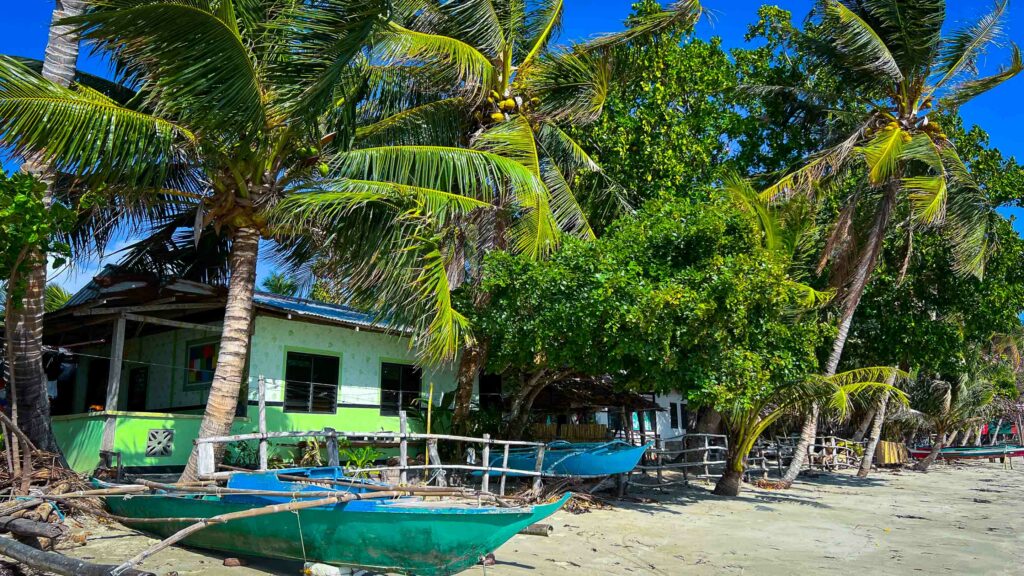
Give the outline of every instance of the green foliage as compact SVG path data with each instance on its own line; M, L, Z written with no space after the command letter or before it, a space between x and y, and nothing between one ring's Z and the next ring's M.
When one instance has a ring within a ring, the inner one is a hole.
M624 218L605 237L591 243L571 243L547 262L536 263L505 254L494 254L488 261L484 284L493 300L475 320L492 344L490 368L496 372L568 367L589 374L618 374L619 383L645 390L688 392L693 402L717 407L764 393L779 383L802 379L816 368L815 347L823 333L813 315L792 315L800 306L800 293L784 272L787 264L761 245L760 234L749 218L723 197L703 203L667 198L650 201L636 218Z
M261 286L265 291L282 296L295 297L299 295L300 289L299 283L294 279L280 272L274 272L263 280Z
M44 198L46 188L44 183L32 176L24 173L16 173L9 176L0 170L0 278L7 280L8 297L15 305L19 305L25 288L24 273L48 254L52 255L54 268L62 266L70 255L70 247L59 240L60 236L68 231L74 222L74 212L58 202L48 206Z
M339 450L339 459L345 462L345 468L347 473L356 477L368 477L372 473L366 472L358 472L353 475L351 471L372 466L375 461L383 457L384 454L372 446L365 446L358 448L352 448L347 446Z

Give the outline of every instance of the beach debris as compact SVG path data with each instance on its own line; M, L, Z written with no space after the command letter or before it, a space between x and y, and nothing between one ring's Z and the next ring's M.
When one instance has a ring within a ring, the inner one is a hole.
M224 558L223 566L228 567L241 567L247 565L246 561L240 558L234 557Z

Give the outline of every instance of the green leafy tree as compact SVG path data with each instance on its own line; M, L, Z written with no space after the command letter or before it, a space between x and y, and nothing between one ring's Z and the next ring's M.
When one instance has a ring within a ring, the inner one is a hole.
M775 252L762 247L760 230L721 193L709 193L710 203L665 198L650 201L634 218L623 218L603 237L591 243L570 242L547 262L532 262L506 255L494 255L488 260L484 283L493 299L475 321L494 347L489 367L519 382L512 401L513 432L523 428L533 400L550 382L574 373L596 375L613 374L620 385L659 390L701 391L706 397L736 393L733 386L756 388L774 382L801 381L816 368L815 347L820 338L819 326L813 314L794 320L790 311L805 304L812 293L786 276L786 263Z
M1006 2L997 2L994 11L973 25L943 37L946 12L943 0L846 2L823 0L816 10L817 24L801 42L820 69L834 76L847 101L861 102L857 110L866 108L854 131L816 154L764 192L764 197L777 201L799 195L816 195L829 180L853 184L836 187L846 194L838 200L841 210L825 249L824 261L834 261L832 282L841 289L839 330L826 364L826 376L836 372L857 306L873 273L887 232L899 207L907 207L907 230L942 226L953 243L959 272L980 274L984 266L989 213L968 168L936 118L938 112L952 110L1017 75L1024 68L1019 51L1014 45L1010 65L991 76L977 78L977 59L998 38ZM815 435L818 415L813 406L803 427L795 457L784 479L791 483L802 468L806 448ZM863 226L862 242L855 242L852 232Z
M26 298L34 288L35 273L41 267L45 279L47 255L52 255L54 267L61 266L70 254L70 247L59 240L75 221L73 212L59 203L49 205L46 183L27 173L18 173L8 176L0 170L0 273L5 285L4 322L6 341L5 352L11 382L17 382L19 372L34 373L36 363L41 364L41 347L39 357L22 354L25 348L22 343L32 341L32 335L22 333L26 328L24 309ZM38 448L59 452L50 427L49 405L44 374L37 386L7 386L13 419Z
M734 132L742 118L729 96L729 91L736 83L737 71L717 38L707 41L691 37L691 29L681 29L660 37L640 38L616 50L615 57L628 72L629 81L611 83L601 116L593 124L568 130L614 181L628 184L630 201L635 207L667 190L675 190L680 196L704 192L722 174L721 170L730 156L730 142L724 135ZM633 14L627 25L661 9L657 2L645 0L633 5Z

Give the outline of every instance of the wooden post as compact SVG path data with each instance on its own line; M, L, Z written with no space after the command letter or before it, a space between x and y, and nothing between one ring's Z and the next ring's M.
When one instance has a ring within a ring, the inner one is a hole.
M489 492L489 479L490 475L489 471L490 465L490 435L484 432L483 437L483 441L482 460L481 464L485 469L483 472L481 482L481 491L485 493Z
M104 411L113 412L117 410L123 354L126 318L122 313L115 322L113 336L111 344L111 356L109 366L106 401ZM114 450L116 423L116 416L108 414L105 421L101 444L101 450L110 452Z
M327 447L328 465L332 467L340 467L340 458L338 440L335 429L329 427L325 427L324 430L327 441Z
M540 445L538 449L535 467L535 471L539 474L534 477L533 486L533 490L535 497L540 498L541 492L543 486L540 474L543 468L543 462L546 448L545 445Z
M638 418L639 434L639 440L638 445L642 445L646 443L646 416L647 412L643 411L637 411Z
M408 482L407 465L408 467L408 443L407 439L408 429L408 425L406 411L399 411L400 427L400 454L399 458L400 472L400 485L406 485Z
M503 471L502 471L500 476L499 495L503 496L505 495L506 475L505 469L509 468L508 467L508 462L510 449L510 445L506 444L505 443L503 451L502 466Z
M437 448L437 440L433 438L427 440L427 452L431 459L435 461L437 465L442 464ZM442 468L438 468L435 477L439 486L447 486L447 482L445 478L445 473Z
M706 479L710 476L709 471L708 459L710 446L709 441L710 441L709 436L705 434L703 437L703 444L704 444L702 453L703 473L704 479Z
M214 443L209 442L199 442L197 448L197 473L200 478L215 473Z
M258 430L262 437L258 441L259 450L258 451L258 470L263 471L268 470L268 442L265 436L267 432L266 413L266 384L264 376L261 374L258 378Z

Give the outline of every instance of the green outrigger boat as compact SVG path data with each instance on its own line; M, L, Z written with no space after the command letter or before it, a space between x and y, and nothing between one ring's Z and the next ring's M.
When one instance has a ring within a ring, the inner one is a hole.
M427 576L456 574L478 563L481 557L492 552L529 525L543 520L559 509L572 496L568 494L555 502L536 506L506 507L482 506L470 501L430 501L415 497L403 497L384 500L358 500L289 512L245 518L210 525L185 539L185 545L235 554L314 562L340 566ZM237 494L213 495L158 490L144 495L106 496L107 504L113 513L129 519L182 519L163 522L123 522L139 530L166 537L203 518L289 501L278 497ZM228 485L235 489L324 492L322 485L281 481L272 473L235 474ZM280 470L289 475L308 474L322 478L327 469ZM339 493L360 492L360 488L342 488Z

